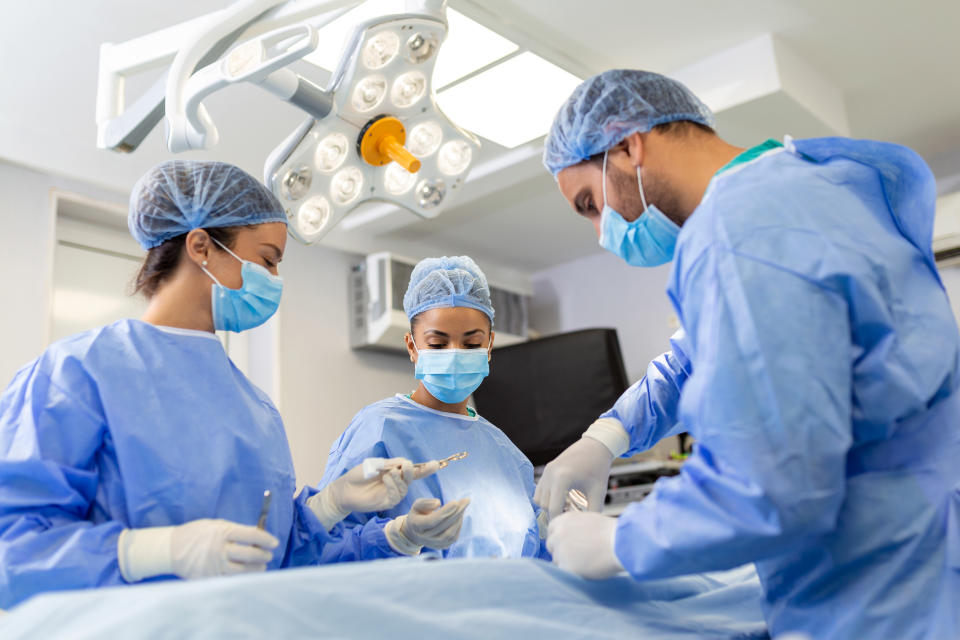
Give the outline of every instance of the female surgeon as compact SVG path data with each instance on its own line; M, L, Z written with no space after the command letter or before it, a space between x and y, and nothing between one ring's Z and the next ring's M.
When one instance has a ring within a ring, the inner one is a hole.
M224 163L177 161L160 164L141 178L130 197L130 232L148 253L135 285L150 301L142 319L126 319L57 342L18 372L0 400L0 607L7 608L38 592L129 583L157 577L197 578L297 565L396 555L378 527L344 529L338 522L350 512L389 509L403 497L415 474L410 461L393 460L389 472L366 481L358 468L321 492L307 488L295 497L294 472L282 421L271 401L234 366L213 331L242 331L264 323L278 308L283 283L276 273L286 243L285 213L274 196L246 172ZM265 529L256 528L266 489L273 494ZM435 463L417 475L432 473Z
M443 551L446 557L531 557L545 554L537 524L538 509L532 504L533 474L532 464L500 430L467 406L467 400L488 374L494 335L493 329L494 311L486 278L473 259L465 256L423 259L414 269L403 301L412 328L404 339L420 385L410 394L384 399L361 410L331 450L321 486L330 486L365 458L398 456L415 460L435 460L466 450L468 457L452 463L432 477L412 487L406 498L394 507L349 515L347 523L364 523L379 516L391 518L384 530L393 548L411 554L425 548ZM423 516L435 509L447 515L447 526L425 522ZM461 527L459 517L469 502Z

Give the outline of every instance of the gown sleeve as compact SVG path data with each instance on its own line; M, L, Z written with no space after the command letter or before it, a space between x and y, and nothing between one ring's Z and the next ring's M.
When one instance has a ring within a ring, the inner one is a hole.
M630 440L630 448L623 456L631 456L652 447L662 439L684 431L683 425L679 422L678 415L680 392L690 373L690 361L687 355L688 336L681 328L670 339L671 349L649 363L645 376L624 392L611 409L602 415L600 419L614 419L626 430Z
M358 428L358 421L362 422L365 411L360 411L346 431L331 448L324 475L318 488L305 487L295 499L295 515L290 550L284 564L290 566L333 563L360 560L368 560L401 556L389 544L383 529L390 520L373 514L351 513L328 533L306 503L309 498L368 457L387 457L382 445L355 450L351 446L352 440L347 436Z
M96 395L94 386L77 362L61 362L50 375L42 370L38 360L20 370L0 399L0 607L8 608L38 592L118 584L123 583L117 560L117 539L124 526L118 521L94 522L91 518L98 487L97 454L106 436L105 422L99 406L90 406Z
M625 568L639 580L729 568L789 551L833 529L845 494L845 458L851 443L852 399L851 343L847 301L838 291L777 264L742 255L733 248L706 249L678 281L686 328L691 332L697 363L684 389L679 416L698 439L695 449L678 476L660 480L646 500L632 505L620 516L615 539L616 554Z

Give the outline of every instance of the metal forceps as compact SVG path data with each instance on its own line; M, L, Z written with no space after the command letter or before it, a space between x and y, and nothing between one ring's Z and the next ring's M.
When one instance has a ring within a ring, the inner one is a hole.
M449 463L465 459L469 455L467 451L463 451L452 455L439 461L438 470L447 467ZM413 465L415 470L423 467L430 463L417 463Z

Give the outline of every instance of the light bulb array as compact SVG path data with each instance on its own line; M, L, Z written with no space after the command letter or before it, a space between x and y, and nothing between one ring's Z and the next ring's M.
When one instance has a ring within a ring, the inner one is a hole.
M334 107L324 120L306 120L268 159L264 177L287 211L291 234L308 244L318 241L359 204L372 200L386 201L405 207L426 218L439 215L457 189L461 187L480 145L476 137L456 127L437 107L431 80L437 52L446 35L446 23L427 14L372 19L356 27L331 81ZM392 124L376 130L391 132L371 144L363 138L380 119L389 119Z

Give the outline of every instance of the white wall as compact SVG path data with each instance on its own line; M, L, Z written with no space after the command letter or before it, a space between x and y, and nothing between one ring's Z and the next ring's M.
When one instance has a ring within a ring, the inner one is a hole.
M642 377L649 361L669 348L668 339L674 330L675 317L665 292L670 267L644 268L632 267L605 251L533 274L534 295L531 305L531 326L544 335L594 327L612 327L617 329L628 377L633 381Z
M330 446L346 427L355 413L365 405L398 393L408 393L415 388L413 366L405 355L350 350L347 311L349 270L361 257L317 246L308 247L290 239L281 268L285 286L280 318L281 353L280 404L292 450L299 483L316 484L321 478Z
M0 238L0 252L4 265L4 277L0 278L0 298L4 305L4 312L0 317L0 383L4 388L19 368L37 356L45 345L48 323L48 307L51 295L52 259L54 244L54 218L50 192L54 185L54 180L41 174L0 161Z

